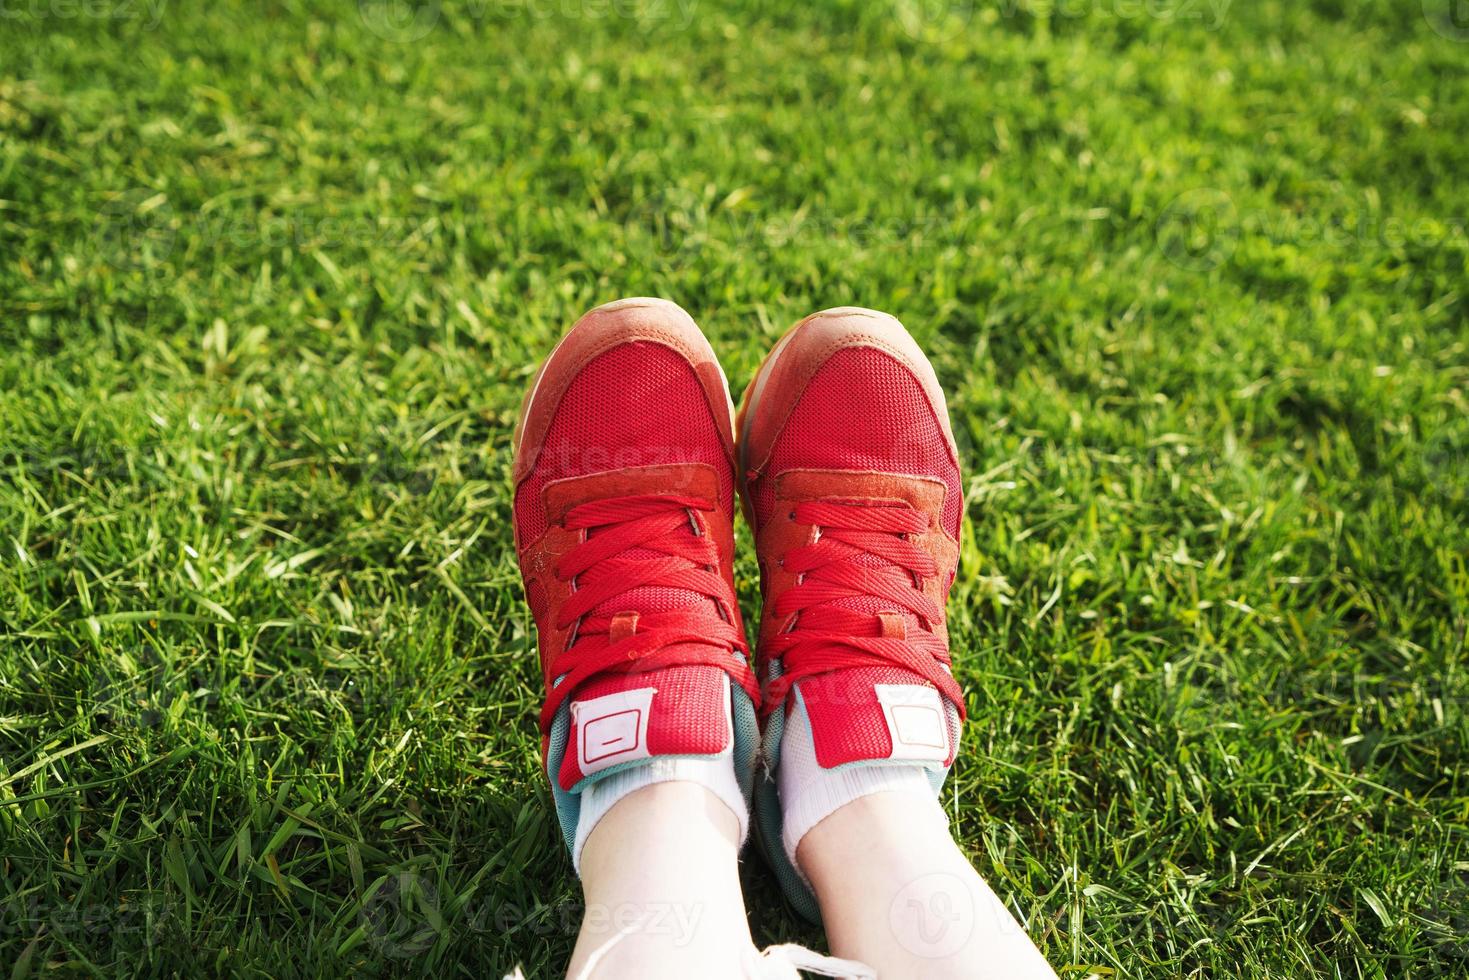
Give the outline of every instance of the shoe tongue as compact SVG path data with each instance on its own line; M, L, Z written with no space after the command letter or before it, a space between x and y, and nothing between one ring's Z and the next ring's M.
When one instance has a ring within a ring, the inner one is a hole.
M614 766L665 756L714 756L733 747L731 691L729 675L715 666L673 666L636 674L605 674L584 683L569 703L570 729L557 780L563 790L572 791L582 782Z
M589 618L613 621L613 625L598 632L581 631L576 641L575 648L584 653L590 653L605 647L614 641L611 631L618 629L617 621L627 614L645 617L686 610L696 613L719 614L718 606L711 598L693 590L664 586L644 585L614 594L590 611ZM634 560L656 560L666 556L652 549L639 547L620 553L619 558ZM636 618L628 626L635 631L638 627Z
M836 599L826 605L836 608L840 608L871 617L871 629L866 635L878 636L883 634L885 618L902 623L910 636L924 629L918 617L908 610L878 596L859 594ZM848 560L853 564L874 569L891 569L895 567L890 562L869 553L862 553Z
M711 598L693 590L659 586L640 586L612 596L594 609L592 616L614 616L620 613L636 613L645 616L682 610L719 615L719 608ZM656 560L666 557L663 553L647 548L638 547L621 553L620 558L632 560ZM679 533L693 538L692 529L683 529Z
M932 768L947 768L955 757L959 734L959 712L928 681L903 668L885 665L854 667L813 676L798 683L796 687L810 723L817 762L824 768L859 762L912 762Z
M810 721L818 763L827 768L854 762L908 761L935 766L952 764L959 731L957 710L944 699L933 685L913 671L887 665L878 667L855 667L815 676L797 684ZM895 609L893 603L874 595L854 595L835 600L828 605L871 617L870 637L901 625L910 636L923 629L918 617L906 609ZM890 563L872 554L862 554L852 559L853 563L875 568L890 567Z

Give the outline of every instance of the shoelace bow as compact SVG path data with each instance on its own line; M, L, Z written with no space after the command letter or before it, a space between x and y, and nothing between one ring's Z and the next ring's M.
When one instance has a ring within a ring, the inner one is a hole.
M875 980L876 973L861 962L823 955L795 944L782 944L757 951L752 945L741 952L738 965L745 980L802 980L803 972L846 980ZM574 980L589 980L602 962L616 945L643 929L643 920L639 920L624 927L592 952ZM502 980L526 980L522 969L518 966Z
M564 522L567 529L588 531L584 541L562 556L555 571L562 581L575 581L575 589L558 612L557 628L575 627L566 648L553 656L548 676L562 680L550 691L540 717L541 729L548 732L561 704L583 681L605 672L646 672L669 666L712 665L724 671L758 703L758 685L747 663L748 649L736 624L707 609L688 608L659 613L593 613L607 601L642 586L687 590L707 597L728 616L739 615L730 588L718 572L720 561L717 544L698 522L694 512L713 510L713 505L703 500L672 495L639 495L589 502L570 509ZM578 640L600 634L610 639L603 647L580 647ZM657 552L658 557L625 557L633 549Z
M797 574L797 582L776 600L774 614L782 619L796 617L792 627L769 642L766 653L782 660L783 674L768 683L762 710L765 714L782 705L791 687L808 677L854 666L897 666L923 678L955 705L962 719L966 713L962 691L946 668L951 662L945 639L931 629L943 620L943 609L922 591L921 582L938 574L937 564L930 554L907 537L928 531L931 517L909 506L879 506L821 501L796 504L795 521L820 529L816 542L792 550L784 559L785 571ZM837 600L868 595L882 600L884 610L911 613L929 628L916 633L908 627L902 636L886 635L878 615L834 605ZM863 555L875 556L881 564L859 562Z

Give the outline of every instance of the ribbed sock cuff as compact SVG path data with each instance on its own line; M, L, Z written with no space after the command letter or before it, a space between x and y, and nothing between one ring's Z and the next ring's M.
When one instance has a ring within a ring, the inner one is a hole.
M799 704L787 722L782 736L777 780L782 812L782 843L791 863L804 878L796 859L797 848L807 832L836 810L858 798L879 792L901 792L918 794L936 803L934 788L924 767L915 763L878 761L851 764L833 769L822 768L816 758L811 727L803 706Z
M686 781L703 786L727 806L736 817L739 827L739 845L743 846L748 830L749 818L747 804L738 784L731 754L727 752L717 757L671 757L655 758L596 780L583 789L572 855L574 867L579 871L583 846L597 824L616 803L637 789L663 782Z

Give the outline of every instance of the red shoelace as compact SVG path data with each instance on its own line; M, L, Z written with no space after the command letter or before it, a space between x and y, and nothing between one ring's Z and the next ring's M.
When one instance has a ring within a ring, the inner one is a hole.
M557 612L557 628L575 627L566 648L552 656L548 677L562 680L549 691L539 719L543 731L548 731L561 704L588 678L607 672L640 673L671 666L714 666L724 671L759 703L758 685L747 663L748 649L736 624L739 613L730 585L721 577L719 547L695 515L714 508L706 501L672 495L640 495L589 502L570 509L564 522L567 529L587 531L585 540L562 556L555 571L558 579L575 582L575 589ZM685 590L708 598L713 603L654 613L596 611L610 600L640 587L660 587ZM628 557L632 551L656 552L656 556ZM583 641L605 636L605 643Z
M931 629L943 620L943 610L921 590L921 582L938 574L933 557L907 537L928 531L931 517L909 506L875 506L827 501L796 504L795 521L820 529L816 542L793 550L784 558L784 570L797 574L797 582L775 600L774 615L783 619L795 617L794 624L767 644L766 656L781 658L783 674L768 683L762 710L765 714L783 704L790 689L806 677L854 667L895 667L910 671L932 684L965 716L965 702L959 686L945 667L951 663L945 639ZM905 625L900 636L886 635L879 616L834 604L855 597L875 597L883 609L899 614ZM915 631L905 614L912 614L923 627Z

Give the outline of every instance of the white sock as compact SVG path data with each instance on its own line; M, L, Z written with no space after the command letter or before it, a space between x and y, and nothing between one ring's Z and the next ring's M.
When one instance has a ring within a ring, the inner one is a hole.
M748 829L748 808L735 774L732 753L728 751L716 757L656 757L636 766L596 780L583 789L572 857L574 866L579 871L582 850L593 829L613 805L637 789L662 782L685 781L701 785L727 806L736 817L739 827L739 844L743 845Z
M796 861L796 852L802 838L823 819L849 802L872 793L888 791L914 793L936 802L936 796L925 769L921 764L909 762L873 763L825 769L817 762L810 722L800 700L788 719L782 736L777 781L782 810L784 847L793 867L804 875Z

